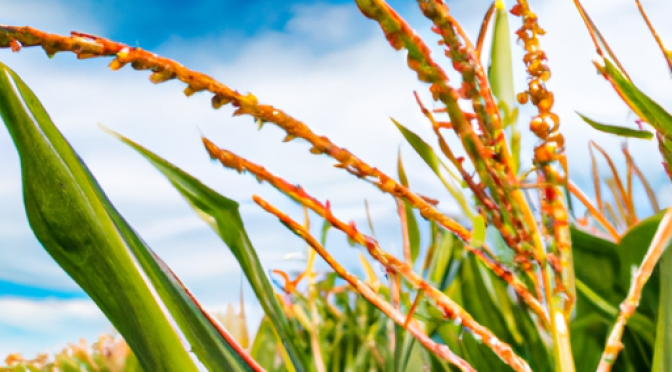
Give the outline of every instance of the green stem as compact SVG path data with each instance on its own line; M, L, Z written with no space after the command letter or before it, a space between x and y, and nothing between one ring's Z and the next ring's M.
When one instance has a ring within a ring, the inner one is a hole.
M660 270L660 288L658 317L656 331L656 337L652 372L662 372L672 370L672 353L670 353L672 345L672 251L669 246L663 255L659 264Z
M560 306L556 306L551 316L552 330L554 342L554 354L556 367L556 371L561 372L574 372L575 370L574 362L571 347L569 330L564 313ZM552 300L548 303L555 302L555 300Z

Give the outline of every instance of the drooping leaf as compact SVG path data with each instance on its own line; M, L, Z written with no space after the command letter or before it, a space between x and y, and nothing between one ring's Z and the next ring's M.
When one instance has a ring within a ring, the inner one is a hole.
M21 162L24 198L28 219L35 235L55 261L87 292L132 348L145 370L196 371L196 366L172 324L176 323L191 345L191 349L211 371L247 371L253 369L230 346L192 300L169 270L144 243L111 204L85 165L55 126L35 95L16 74L4 65L0 64L0 112L17 149Z
M271 321L281 343L285 349L291 361L287 367L294 368L299 372L304 370L303 363L295 346L293 333L289 326L268 278L265 274L255 250L250 241L238 209L238 203L225 197L203 184L195 178L136 143L125 137L108 130L113 135L138 152L163 174L180 193L200 216L207 216L215 222L211 225L235 256L266 314Z
M613 134L624 137L636 138L645 139L650 139L654 136L651 132L644 130L631 129L626 127L603 124L597 122L577 112L580 117L593 128L602 132Z

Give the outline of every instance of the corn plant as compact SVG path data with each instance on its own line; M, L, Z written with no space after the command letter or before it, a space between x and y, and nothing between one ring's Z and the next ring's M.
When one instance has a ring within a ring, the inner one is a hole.
M670 371L672 367L669 352L671 259L662 255L672 233L672 209L639 220L633 207L632 174L647 184L626 148L627 187L606 152L594 143L591 148L606 156L614 176L606 181L614 197L613 204L602 202L599 173L594 165L596 204L569 179L567 160L553 93L546 88L552 69L543 48L543 27L526 0L518 0L508 12L521 21L515 33L523 49L528 88L516 94L513 89L508 14L502 1L496 1L486 13L478 39L471 40L442 0L417 0L421 12L431 23L451 67L460 78L456 83L409 24L383 0L354 0L362 15L377 22L393 49L406 51L409 70L428 86L435 109L415 94L418 108L433 130L433 145L393 118L393 124L460 206L464 218L456 219L438 210L439 201L412 191L399 154L397 175L386 174L277 107L262 103L251 93L243 94L211 77L153 53L90 34L75 32L65 37L28 27L0 26L0 46L15 51L40 45L50 57L60 52L74 52L79 59L111 57L110 69L148 70L154 84L176 79L186 84L185 95L209 92L214 110L233 105L235 116L252 116L256 125L272 124L286 132L285 143L298 138L310 144L310 154L331 156L337 166L393 198L403 236L401 256L394 255L368 233L332 213L331 205L269 170L202 137L208 156L228 169L249 174L281 192L321 218L325 231L320 239L310 234L308 217L302 223L255 194L252 199L310 246L307 269L296 277L277 270L283 294L276 294L244 229L237 204L120 133L109 132L139 153L163 174L232 251L266 314L251 346L242 345L194 296L162 260L142 240L115 209L84 164L53 123L31 90L5 65L0 80L0 112L20 155L26 212L35 235L58 264L89 294L130 346L143 370L194 371L202 367L212 371L493 371ZM578 0L576 5L600 54L595 66L651 131L606 125L582 116L594 128L618 135L657 140L670 175L672 117L659 105L637 89ZM326 247L326 230L337 229L369 255L361 257L368 278L359 278L337 261ZM532 104L536 110L527 127L537 137L529 170L521 159L521 132L517 117L517 105ZM312 264L318 254L334 271L318 278ZM571 195L588 209L588 217L572 218ZM428 225L430 245L421 248L419 223ZM491 52L484 51L485 31L492 29ZM383 265L387 280L381 281L371 266ZM672 70L670 54L650 26ZM654 210L659 210L655 195L650 195ZM449 146L449 135L462 146Z

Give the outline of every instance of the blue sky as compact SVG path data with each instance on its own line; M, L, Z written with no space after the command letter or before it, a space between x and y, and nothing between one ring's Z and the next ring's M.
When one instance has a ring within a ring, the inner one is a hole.
M221 310L237 297L240 272L232 255L157 172L137 155L98 129L97 122L130 137L191 173L224 194L240 202L243 217L265 267L298 270L304 263L284 259L287 254L304 251L305 245L250 201L251 194L258 194L299 218L301 209L268 186L209 163L199 141L199 130L220 145L262 164L288 180L300 184L321 200L329 199L336 214L366 227L363 200L368 199L380 242L391 251L399 250L399 234L391 198L333 168L328 158L307 155L308 146L299 141L282 145L283 134L274 126L258 131L248 118L231 118L231 110L212 111L206 94L185 98L177 81L153 87L144 73L126 69L114 73L105 68L109 60L76 61L72 55L60 54L50 61L41 50L25 49L18 54L0 50L0 59L18 72L37 93L54 120L88 165L118 209L210 309ZM52 32L65 33L74 30L101 35L162 54L209 74L235 89L252 92L263 102L280 107L388 174L395 174L397 148L404 142L389 121L391 116L431 141L431 130L414 103L412 91L417 90L429 105L428 89L407 69L404 54L391 49L376 24L362 16L351 1L180 1L0 0L0 24L28 25ZM111 328L97 309L35 241L23 215L17 155L5 130L0 129L0 312L0 357L15 350L30 356L39 351L55 351L81 337L91 340ZM613 153L619 152L621 141L599 133L579 121L574 109L605 122L633 125L634 118L591 66L595 51L570 1L531 1L549 35L542 39L554 75L549 86L554 92L568 146L571 176L579 185L588 183L587 139L593 139ZM672 108L672 81L631 0L585 0L587 7L638 85L666 107ZM441 199L440 209L453 215L457 208L409 147L401 146L412 187L421 193ZM656 147L652 142L630 142L636 160L653 182L663 206L671 205L670 189L661 170ZM456 18L463 21L469 35L475 35L489 1L457 0L448 2ZM432 47L434 36L412 1L391 1ZM672 27L665 16L672 13L672 5L666 1L643 1L663 37L672 40ZM340 235L332 232L328 246L338 258L357 271L357 254ZM248 288L246 298L252 318L261 316ZM524 85L523 70L517 65L518 88ZM646 210L645 198L639 194L640 205ZM521 60L519 49L513 58Z

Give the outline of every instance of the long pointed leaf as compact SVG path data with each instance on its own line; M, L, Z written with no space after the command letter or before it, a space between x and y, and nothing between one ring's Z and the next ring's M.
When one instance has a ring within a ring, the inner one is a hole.
M238 203L219 194L196 179L138 144L123 136L108 130L113 135L138 152L162 173L198 213L215 220L211 225L230 249L240 264L246 277L250 283L266 314L269 318L296 371L301 371L305 370L294 341L295 337L283 312L268 279L265 274L255 250L250 241L245 230L242 219L238 210ZM292 368L291 364L286 368Z
M449 192L456 200L460 205L462 210L473 220L473 214L470 209L463 194L447 181L441 172L439 166L450 173L452 178L457 180L458 176L453 173L438 157L431 147L415 133L404 126L395 120L391 119L394 124L404 137L417 153L436 175Z
M197 371L196 367L171 324L169 316L163 310L150 285L137 265L127 242L106 206L107 202L95 181L77 155L53 124L48 115L33 93L13 71L0 62L0 112L20 156L26 212L33 232L51 256L92 298L130 345L146 370L185 371Z

